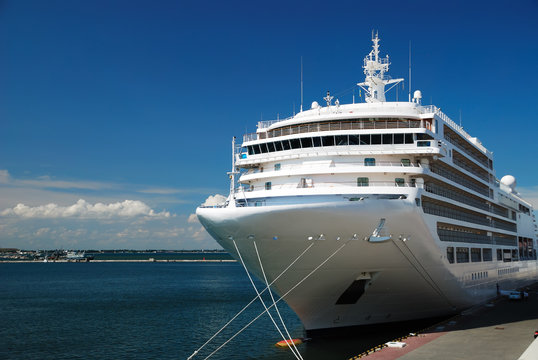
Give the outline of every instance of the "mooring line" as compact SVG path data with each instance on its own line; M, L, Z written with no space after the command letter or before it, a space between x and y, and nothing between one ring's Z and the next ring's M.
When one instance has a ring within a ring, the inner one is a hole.
M194 351L191 356L186 359L191 360L201 350L208 344L230 324L247 309L251 305L256 301L257 297L255 297L246 305L220 329L204 343L201 347ZM313 242L294 260L268 285L272 285L282 276L314 245L314 242ZM262 294L269 288L266 288L260 293Z
M272 301L281 323L285 331L287 336L289 339L289 344L287 339L283 339L287 342L286 343L293 353L293 349L297 352L299 359L303 360L303 359L300 353L292 339L292 338L283 320L277 305L276 304L271 289L269 288L269 284L263 267L257 246L255 241L254 240L254 245L259 262L265 282L265 283L269 289L269 293ZM291 350L290 343L293 348Z
M284 335L279 328L270 312L260 294L252 279L252 278L245 264L241 254L234 239L232 240L235 247L237 253L240 259L244 269L247 274L252 286L254 289L265 311L271 320L273 324L284 341L288 341ZM290 348L296 359L301 360L300 353L298 356L294 350ZM272 298L271 290L269 288L269 292ZM254 244L255 248L256 246L255 242ZM257 253L257 247L256 250Z
M296 288L315 272L327 262L346 245L349 241L342 245L325 260L308 274L306 276L290 289L275 302L276 303L272 305L267 309L270 309L276 304L282 300L292 291ZM208 359L236 337L253 323L261 317L265 312L265 310L257 316L220 346L205 358L204 360Z

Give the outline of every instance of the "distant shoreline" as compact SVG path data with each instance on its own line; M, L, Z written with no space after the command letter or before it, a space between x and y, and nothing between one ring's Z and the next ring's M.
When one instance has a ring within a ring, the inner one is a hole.
M173 263L177 262L184 263L233 263L238 261L231 259L209 259L211 260L197 259L156 259L152 260L148 259L132 259L124 260L126 259L110 260L97 260L81 261L67 260L64 259L60 260L50 260L46 262L47 263L112 263ZM43 260L0 260L0 264L2 263L46 263Z

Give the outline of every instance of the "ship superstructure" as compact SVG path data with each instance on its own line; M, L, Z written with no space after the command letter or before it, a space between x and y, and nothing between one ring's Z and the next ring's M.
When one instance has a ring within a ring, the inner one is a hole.
M310 109L303 111L288 119L258 122L256 133L244 135L242 144L235 153L230 194L226 202L218 206L197 208L198 217L209 233L227 250L237 257L236 245L250 271L262 278L260 265L252 243L256 242L269 282L299 316L307 331L337 327L374 324L445 315L493 298L499 289L511 289L536 280L538 275L536 255L536 227L532 206L517 193L514 178L508 175L497 181L493 166L493 154L434 105L422 106L420 90L408 102L387 102L384 93L402 80L388 78L389 58L379 57L379 37L374 35L373 48L364 61L365 81L358 84L366 93L364 103L341 104L328 93L323 106L314 101Z

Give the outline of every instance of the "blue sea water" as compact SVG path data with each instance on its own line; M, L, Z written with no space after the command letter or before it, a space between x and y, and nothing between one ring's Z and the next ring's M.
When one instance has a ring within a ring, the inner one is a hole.
M186 359L256 295L243 269L238 263L91 263L0 263L0 359ZM275 347L280 338L266 314L214 355L210 359L261 359L274 360L294 358L289 350ZM343 339L321 339L303 344L299 348L305 359L347 359L391 337L384 339L368 339L351 337ZM193 359L203 359L264 309L256 302ZM303 337L303 328L298 318L282 301L279 308L293 337ZM263 286L257 281L258 289Z

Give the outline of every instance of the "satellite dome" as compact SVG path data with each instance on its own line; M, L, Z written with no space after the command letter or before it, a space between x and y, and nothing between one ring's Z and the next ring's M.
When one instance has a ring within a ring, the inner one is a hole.
M416 99L420 99L422 98L422 94L420 90L415 90L417 91L414 91L413 97Z
M320 106L319 105L317 101L313 101L311 105L311 109L316 109Z
M500 181L501 183L502 184L508 187L509 187L513 192L516 186L516 180L514 176L510 175L506 175L502 177Z

